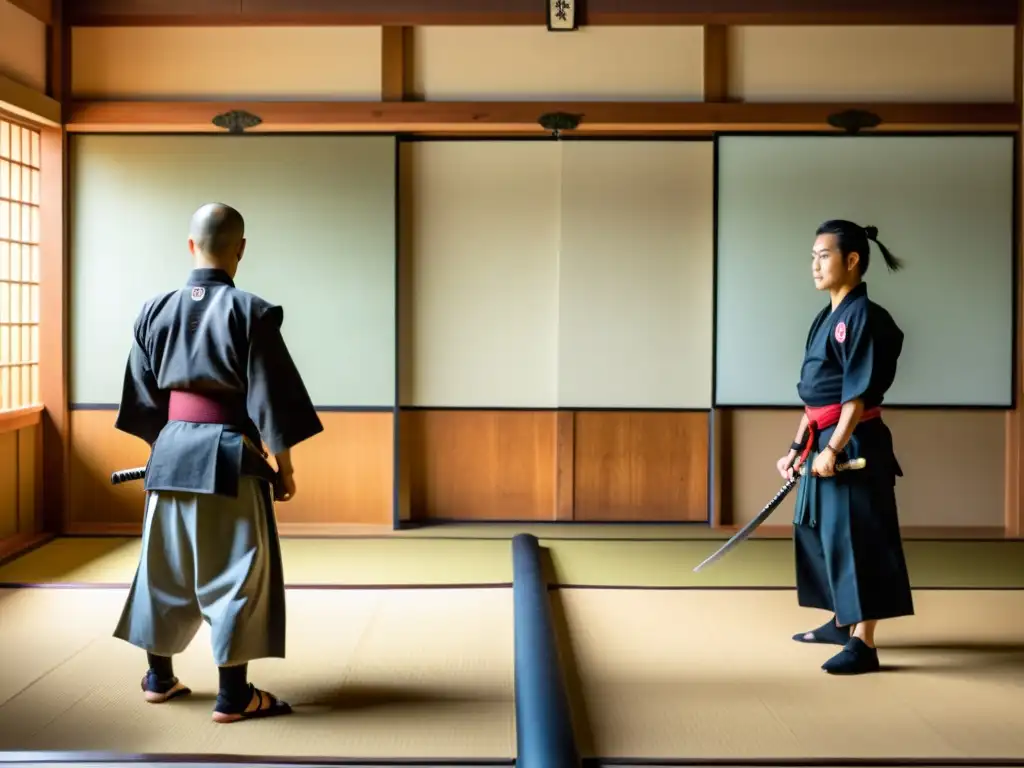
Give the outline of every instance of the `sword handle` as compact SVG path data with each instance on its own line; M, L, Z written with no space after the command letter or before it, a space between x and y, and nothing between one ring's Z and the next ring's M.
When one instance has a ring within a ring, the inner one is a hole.
M111 485L118 485L127 482L143 479L146 473L146 467L142 466L113 472L110 479Z
M865 468L867 463L866 459L861 457L849 461L836 464L835 469L838 472L842 471L857 470ZM805 464L800 467L799 472L801 476L806 475L807 469L807 465Z

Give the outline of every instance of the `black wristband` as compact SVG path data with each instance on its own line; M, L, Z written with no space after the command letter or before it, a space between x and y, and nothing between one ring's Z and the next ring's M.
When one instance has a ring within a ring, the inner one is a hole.
M798 451L803 450L801 449L805 446L801 443L797 442L793 442L791 445L791 450Z

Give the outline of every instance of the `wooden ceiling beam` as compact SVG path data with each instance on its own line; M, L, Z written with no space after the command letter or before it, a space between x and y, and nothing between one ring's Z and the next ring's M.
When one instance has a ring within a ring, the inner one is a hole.
M53 23L53 11L52 4L53 0L8 0L13 6L29 14L44 24L49 25Z
M355 25L408 26L455 25L535 25L542 28L546 23L543 4L536 0L383 0L142 0L75 0L71 21L74 26L264 25ZM1017 0L810 0L594 0L574 0L580 3L578 12L581 25L1014 25L1018 16ZM17 4L33 3L39 0L17 0Z
M1017 131L1022 113L1013 103L807 104L676 102L439 102L395 101L379 102L238 102L80 101L72 104L67 116L67 130L74 132L222 132L210 122L216 114L243 109L260 117L263 123L249 132L425 132L545 135L537 120L544 113L561 112L583 115L579 128L569 134L604 134L614 132L678 132L835 130L827 123L830 115L850 109L863 109L881 116L882 125L874 131L936 130L953 131Z

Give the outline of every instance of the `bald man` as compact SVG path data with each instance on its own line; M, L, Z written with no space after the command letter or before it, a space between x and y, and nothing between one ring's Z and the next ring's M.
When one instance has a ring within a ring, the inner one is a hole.
M140 562L115 636L148 652L149 668L141 683L145 700L160 704L192 692L174 676L173 657L186 649L204 620L211 626L213 659L220 669L220 687L213 714L214 722L223 723L291 713L290 705L248 683L248 661L285 656L284 580L273 502L290 500L296 489L289 449L322 431L322 425L280 333L284 310L233 285L246 245L243 216L225 204L207 204L192 215L188 246L195 262L185 286L147 300L134 324L134 339L127 364L116 428L146 441L152 447L145 478L147 496ZM274 454L276 470L266 461L261 442Z

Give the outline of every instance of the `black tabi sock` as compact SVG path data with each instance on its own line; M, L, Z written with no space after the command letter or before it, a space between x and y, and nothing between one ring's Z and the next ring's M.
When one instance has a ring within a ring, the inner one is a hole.
M816 643L844 645L850 640L850 626L837 627L835 623L835 617L821 626L809 632L803 632L793 636L794 640L804 643ZM807 634L812 635L812 639L806 639Z
M216 707L219 712L242 713L248 706L252 698L252 693L248 684L247 675L247 663L238 666L224 667L219 667L219 689Z
M147 652L147 659L150 671L158 683L165 684L171 683L174 678L172 657L162 656Z
M857 637L852 637L842 650L822 665L822 669L831 674L844 675L854 675L879 671L880 667L877 650L869 646Z

